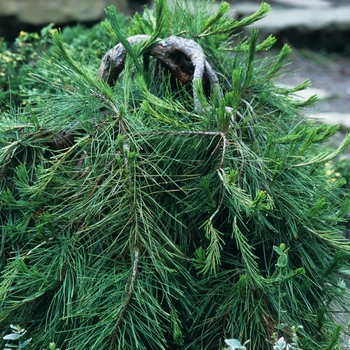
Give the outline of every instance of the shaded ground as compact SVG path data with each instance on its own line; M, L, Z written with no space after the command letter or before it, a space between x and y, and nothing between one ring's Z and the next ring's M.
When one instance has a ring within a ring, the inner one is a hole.
M293 43L293 52L290 56L290 60L289 71L292 72L283 78L283 83L296 85L307 79L311 79L312 87L325 90L331 93L333 97L324 101L317 102L317 112L345 113L350 115L350 45L342 51L337 53L329 52L317 52L307 49L311 47L292 36L298 34L298 28L295 28L295 34L291 29L282 42ZM327 0L334 7L350 6L350 0ZM281 5L281 2L277 0L264 0L273 7L285 8L293 6ZM228 0L232 5L247 2L260 4L262 0ZM312 38L308 32L312 44L318 43L321 38L315 34Z
M327 53L318 53L306 50L294 49L290 57L291 62L288 68L289 73L284 78L282 82L285 84L289 84L294 86L308 79L312 82L312 87L330 92L333 96L325 100L319 100L315 106L315 113L321 113L325 112L334 113L340 113L344 114L342 120L350 119L350 55L343 55ZM342 125L337 133L331 139L332 146L338 146L343 139L345 133L350 131ZM350 176L347 171L350 170L350 163L344 175L350 184ZM350 147L343 154L350 162ZM345 236L350 239L350 220L349 222L349 228Z
M294 49L290 57L291 63L288 68L291 73L286 76L284 82L289 84L296 85L300 83L306 79L310 79L313 87L325 90L331 93L333 97L323 101L318 101L317 108L319 112L328 112L345 113L350 115L350 55L342 54L322 53L318 53L306 50L302 50Z

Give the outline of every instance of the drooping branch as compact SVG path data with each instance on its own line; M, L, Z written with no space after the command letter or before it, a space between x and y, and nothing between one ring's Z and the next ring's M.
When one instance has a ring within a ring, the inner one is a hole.
M116 338L119 327L122 321L127 309L131 299L136 281L137 273L138 273L139 257L139 249L137 246L134 251L134 258L133 265L131 273L129 285L122 308L120 312L114 328L112 333L111 340L110 349L114 349L114 346L116 342Z
M147 54L154 57L164 64L174 76L179 81L184 84L188 84L195 80L201 80L203 85L208 79L213 89L219 91L219 97L223 96L222 95L216 73L206 59L203 51L200 45L192 40L174 36L170 36L169 38L159 41L158 44L150 48ZM127 52L123 45L119 43L106 53L102 60L98 73L98 76L110 85L114 85L120 74L124 68ZM137 35L127 38L131 47L136 44L149 39L148 35ZM195 108L197 111L201 106L199 92L193 87L193 93Z

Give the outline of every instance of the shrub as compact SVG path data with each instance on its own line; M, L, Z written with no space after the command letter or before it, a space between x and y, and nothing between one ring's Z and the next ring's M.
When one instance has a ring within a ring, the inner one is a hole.
M350 145L347 135L337 151L322 151L322 143L336 132L336 127L311 123L302 116L303 107L314 102L315 98L301 103L293 99L293 93L307 86L307 82L291 90L278 88L273 81L285 64L290 48L285 45L278 56L260 60L255 57L256 51L269 49L275 42L273 36L259 43L257 31L252 30L246 39L237 35L245 26L268 14L269 5L263 3L257 13L238 22L227 15L229 6L223 2L214 14L202 3L191 13L186 2L176 1L172 7L157 0L154 12L148 10L132 18L127 29L121 25L112 7L107 8L108 21L102 25L120 43L104 56L98 74L95 66L75 59L57 31L52 33L53 50L43 74L34 75L47 83L55 93L30 102L29 106L16 114L4 113L0 128L1 228L2 232L0 294L1 305L0 328L5 329L10 323L23 325L29 331L36 348L53 341L62 349L221 349L225 339L248 340L250 349L271 349L271 340L279 339L278 345L297 342L301 349L339 349L341 328L334 319L334 311L347 312L346 287L340 276L348 258L349 244L342 236L344 218L350 207L342 178L329 175L323 166ZM300 325L299 339L295 339L295 327Z
M50 60L52 55L51 48L52 44L51 35L54 25L50 24L42 29L39 33L29 33L22 31L14 43L6 43L2 38L0 41L0 110L6 111L10 109L22 108L29 104L31 99L47 99L54 91L52 87L58 79L57 75L47 67L43 67L41 57L46 56L46 60ZM75 60L80 62L84 65L89 65L96 66L108 47L112 45L111 37L103 29L100 23L90 28L79 25L63 28L62 35L67 50ZM126 22L126 18L118 14L118 19L122 24ZM43 76L51 80L51 86L41 79ZM37 79L31 79L32 75L40 77Z

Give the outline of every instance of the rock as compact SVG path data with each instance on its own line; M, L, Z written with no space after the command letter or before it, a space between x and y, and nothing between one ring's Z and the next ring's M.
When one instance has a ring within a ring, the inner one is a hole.
M309 88L299 91L294 94L297 99L306 100L313 96L313 95L317 95L317 96L319 100L323 100L335 97L335 94L329 91L328 91L321 89L310 87ZM278 83L277 85L284 88L293 88L293 86L285 84L282 84Z
M260 5L260 4L255 3L247 1L247 2L234 3L230 5L233 10L233 16L236 17L245 17L250 15L254 13L259 9Z
M322 8L328 8L332 6L332 5L329 1L321 0L306 0L308 1L302 0L273 0L272 3L275 3L279 5L289 6L298 7L303 7Z
M272 9L265 18L254 23L251 27L257 28L263 31L269 28L269 31L276 32L289 27L302 27L303 30L312 31L322 29L326 29L330 26L334 26L334 29L343 30L350 29L350 6L328 9L283 9L285 10Z
M66 25L71 25L77 23L90 24L97 23L105 17L104 9L109 5L114 5L118 12L129 13L129 1L131 5L138 1L122 0L15 0L0 0L0 38L5 38L6 41L13 41L19 34L21 30L31 32L38 31L46 25L53 23L62 27Z
M306 47L314 49L344 50L349 45L350 27L350 6L344 6L333 8L306 8L272 9L266 17L250 26L250 28L254 28L258 29L262 37L266 37L270 34L274 34L281 42L288 42L297 47Z
M0 17L13 16L20 22L35 25L43 25L53 22L58 24L61 23L76 21L84 22L101 20L104 16L104 8L110 5L114 5L118 11L127 12L127 0L57 0L53 1L43 0L19 0L15 1L11 0L0 0Z
M350 130L350 114L336 113L314 113L309 116L309 118L329 124L335 124L339 125L342 129Z

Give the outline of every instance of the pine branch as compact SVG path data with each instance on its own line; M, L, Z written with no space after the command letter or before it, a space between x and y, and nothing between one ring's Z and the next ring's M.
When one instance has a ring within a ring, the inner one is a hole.
M225 18L224 16L227 12L229 8L227 3L223 2L220 6L217 13L209 19L207 23L201 29L197 35L199 38L202 37L217 35L228 35L227 39L230 40L235 34L238 30L251 24L265 17L270 9L270 5L264 2L262 2L258 10L253 14L245 18L240 21L230 18Z
M292 165L293 167L297 167L308 166L319 163L324 163L332 160L345 150L350 144L350 134L347 134L344 138L341 143L335 151L328 153L330 152L324 152L320 153L304 162Z
M1 303L0 328L12 322L23 321L33 336L33 347L39 347L55 338L56 343L76 350L118 348L125 350L179 348L222 349L224 337L251 339L251 349L271 349L268 339L275 332L288 337L291 324L303 324L303 347L317 350L337 346L338 336L331 305L345 312L349 307L344 297L346 289L339 281L338 271L343 271L350 244L340 235L349 206L343 180L322 164L334 158L350 144L348 135L337 150L326 152L319 149L337 129L306 122L299 109L303 103L293 101L292 94L306 87L307 82L291 89L275 86L273 80L285 64L290 49L284 47L277 59L266 59L257 64L257 51L271 47L275 39L271 36L260 44L254 30L248 38L237 39L237 30L265 15L268 7L265 3L252 17L238 21L228 16L228 5L224 2L215 13L201 1L192 12L186 0L171 3L159 0L153 10L137 16L124 28L111 7L107 12L110 21L104 25L119 43L104 56L97 78L93 62L88 68L57 32L53 34L55 58L46 59L45 69L36 72L37 84L50 84L50 95L35 93L36 104L30 104L18 114L14 110L0 120L0 206L1 252L0 295ZM90 63L101 53L93 52Z
M134 288L136 282L136 278L138 273L139 257L139 248L136 247L134 250L133 263L129 284L123 305L120 312L111 335L111 339L110 350L114 349L115 346L117 333L119 330L120 325L122 321L127 310L129 304L131 300Z

